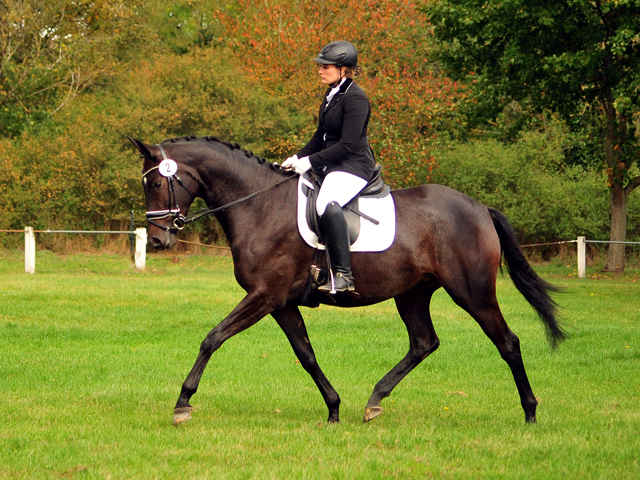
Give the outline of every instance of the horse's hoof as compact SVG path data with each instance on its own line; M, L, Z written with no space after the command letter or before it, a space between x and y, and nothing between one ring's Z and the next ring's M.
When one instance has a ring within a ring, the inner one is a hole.
M364 412L363 421L365 423L366 423L377 417L381 414L382 414L384 410L382 406L373 406L371 407L366 407Z
M175 408L174 411L173 421L173 425L176 426L190 419L194 407L185 407Z

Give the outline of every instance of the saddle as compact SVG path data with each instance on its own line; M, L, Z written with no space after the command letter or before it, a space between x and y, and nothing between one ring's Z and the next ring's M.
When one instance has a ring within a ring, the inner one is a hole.
M360 233L360 219L363 218L377 225L379 222L375 219L360 212L359 205L359 198L367 197L372 198L382 198L388 195L391 190L389 186L385 184L381 176L382 166L377 164L372 178L361 192L342 208L348 225L350 240L352 246L358 238ZM306 219L309 229L317 235L322 243L324 243L316 208L317 197L321 184L315 174L310 170L302 176L308 181L303 184L302 191L307 198Z

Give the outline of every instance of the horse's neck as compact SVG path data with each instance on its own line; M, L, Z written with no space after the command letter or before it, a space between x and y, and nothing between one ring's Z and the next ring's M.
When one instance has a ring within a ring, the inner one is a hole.
M207 191L204 199L211 207L218 208L259 191L277 182L283 178L257 162L255 166L250 163L253 159L246 159L247 164L243 165L238 163L245 161L243 158L239 160L230 160L218 163L213 167L205 167L200 174Z
M213 208L219 208L253 194L271 186L285 179L282 175L277 174L266 165L260 164L254 159L245 159L239 158L216 163L215 167L204 168L201 173L202 179L207 188L207 194L203 199ZM216 213L216 217L220 223L231 246L238 244L243 244L256 236L256 232L266 228L282 209L296 209L296 180L291 180L245 201ZM234 163L247 162L248 165ZM255 166L251 164L252 160L256 162Z

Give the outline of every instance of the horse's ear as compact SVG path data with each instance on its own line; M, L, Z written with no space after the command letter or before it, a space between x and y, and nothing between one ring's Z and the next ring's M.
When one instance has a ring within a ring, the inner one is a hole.
M140 141L131 137L127 137L131 142L143 156L144 158L148 159L152 157L152 154L151 154L147 145Z

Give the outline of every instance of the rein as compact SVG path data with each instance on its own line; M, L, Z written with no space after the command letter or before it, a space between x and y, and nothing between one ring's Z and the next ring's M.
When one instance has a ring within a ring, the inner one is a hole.
M213 214L249 200L250 199L260 195L278 186L295 177L296 176L290 176L286 178L258 191L222 206L221 207L213 208L208 207L184 219L185 225L201 218L209 214ZM185 228L183 227L178 229Z
M168 232L184 229L186 225L202 218L205 216L219 212L231 207L249 200L266 192L278 186L295 177L295 175L290 176L258 191L219 207L215 208L207 207L191 215L186 217L182 214L178 205L173 182L174 177L193 199L197 198L189 190L181 179L175 174L168 176L169 200L169 208L165 210L149 211L146 212L146 221ZM162 219L167 217L173 217L173 228L158 224L154 220ZM159 165L151 168L141 175L146 182L146 176L154 170L159 169ZM158 144L157 147L159 148L164 160L168 159L162 146Z

